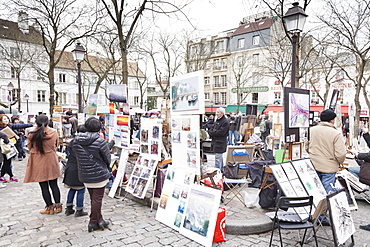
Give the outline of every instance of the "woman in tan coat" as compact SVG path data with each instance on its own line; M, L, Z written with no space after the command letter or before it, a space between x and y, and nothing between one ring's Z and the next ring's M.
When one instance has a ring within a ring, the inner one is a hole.
M47 116L41 115L36 118L37 129L29 133L27 146L30 152L25 175L24 183L35 182L39 182L41 189L43 198L46 204L46 208L40 211L41 214L49 214L60 213L62 210L62 205L60 202L60 191L57 182L57 180L61 175L56 149L58 145L58 135L56 130L48 127L49 120ZM53 204L49 187L51 189L55 203Z

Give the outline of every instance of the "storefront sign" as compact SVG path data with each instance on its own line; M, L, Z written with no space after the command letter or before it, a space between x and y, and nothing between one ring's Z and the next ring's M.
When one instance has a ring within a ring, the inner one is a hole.
M369 114L368 110L360 110L360 117L368 117L369 116L368 112Z
M237 88L233 88L231 91L234 93L238 92L240 93L257 92L265 92L269 91L269 88L266 86L261 86L259 87L249 87Z

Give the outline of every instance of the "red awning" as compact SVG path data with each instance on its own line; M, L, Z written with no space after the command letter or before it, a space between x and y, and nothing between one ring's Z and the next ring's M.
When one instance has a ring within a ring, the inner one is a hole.
M205 114L209 115L207 114L213 114L214 115L216 111L219 107L213 106L215 107L205 107Z
M264 112L267 113L270 111L275 112L282 112L283 110L283 106L279 105L280 106L276 106L272 105L267 107ZM310 106L310 111L318 111L320 112L324 110L324 106ZM348 116L348 106L341 106L342 116Z

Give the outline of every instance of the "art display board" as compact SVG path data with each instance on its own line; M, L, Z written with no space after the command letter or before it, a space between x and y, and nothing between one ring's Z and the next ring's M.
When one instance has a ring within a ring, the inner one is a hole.
M332 194L328 196L328 204L330 215L331 225L332 227L335 246L343 245L355 232L355 228L354 224L349 207L345 191L340 191L340 192Z
M186 111L186 114L204 114L205 107L204 106L204 71L198 71L175 77L170 78L171 94L171 105L172 103L171 111L174 112L182 113Z
M158 157L156 156L151 157L151 155L147 154L141 154L138 158L133 169L127 185L125 190L130 193L134 196L143 199L150 185L150 182L152 178L158 163Z
M195 175L194 171L190 169L178 167L173 167L172 165L168 167L156 216L156 219L166 225L178 231L185 236L205 246L212 246L213 237L219 204L221 197L221 190L218 190L203 186L198 185L193 183Z
M141 118L140 133L140 154L147 154L151 155L153 160L154 159L161 160L161 153L163 145L162 138L162 119Z
M293 88L285 87L284 90L284 116L285 128L284 141L287 143L300 141L300 135L304 135L300 133L300 128L305 128L306 131L309 126L310 94L310 90L301 89L297 88Z
M296 197L313 196L314 203L315 209L321 200L326 197L326 192L310 160L308 158L299 160L272 165L269 166L271 169L276 179L285 195L289 197ZM306 218L308 211L303 209L296 209L296 211L300 216L302 218Z
M118 169L112 186L108 194L109 197L113 198L115 195L117 189L121 182L124 175L126 169L126 165L128 158L128 154L127 150L123 149L122 148L118 165Z
M351 210L357 210L358 208L358 206L352 190L349 182L348 179L338 174L337 175L336 177L335 188L340 189L344 189L347 199L350 211Z
M129 147L130 141L129 116L130 115L113 115L113 137L115 141L115 146L121 148L128 149ZM108 136L112 136L111 132ZM111 118L109 118L109 121L111 121Z
M180 167L186 169L190 169L195 171L198 176L200 173L200 130L199 126L200 116L198 115L185 115L181 116L171 116L172 140L172 157L176 157L176 162L172 162L174 167Z

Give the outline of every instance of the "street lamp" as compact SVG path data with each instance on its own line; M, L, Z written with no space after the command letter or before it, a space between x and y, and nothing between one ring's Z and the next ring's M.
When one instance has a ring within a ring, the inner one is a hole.
M11 102L12 100L12 92L14 88L14 86L11 81L7 86L7 87L9 94L8 93L9 108L10 114L12 114Z
M305 23L307 15L301 7L300 7L298 2L294 2L296 3L293 3L293 7L289 8L285 15L284 14L283 19L285 23L287 31L292 34L292 44L293 48L292 53L292 62L291 83L291 87L293 88L295 87L296 75L296 47L298 39L298 34L303 31L303 27Z
M29 110L29 96L30 95L26 94L24 96L25 101L26 99L27 112L28 114Z
M78 73L77 77L78 89L78 113L83 113L82 106L82 99L81 80L81 63L84 59L84 54L85 56L86 51L83 46L79 43L78 42L75 48L72 52L74 59L75 62L77 62Z

